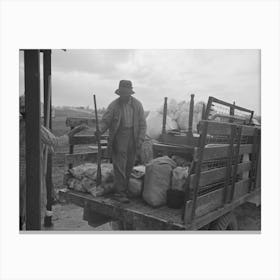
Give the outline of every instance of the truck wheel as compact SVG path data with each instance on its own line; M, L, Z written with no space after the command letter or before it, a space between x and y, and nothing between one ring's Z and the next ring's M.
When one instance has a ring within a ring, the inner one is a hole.
M238 230L238 225L236 217L232 212L229 212L211 223L209 229L210 230Z

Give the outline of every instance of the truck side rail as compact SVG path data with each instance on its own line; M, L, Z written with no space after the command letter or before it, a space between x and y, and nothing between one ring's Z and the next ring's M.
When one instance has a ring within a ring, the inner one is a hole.
M189 177L187 187L188 196L184 211L184 220L187 225L194 224L196 218L208 214L212 211L228 206L237 201L242 197L250 194L259 187L260 166L259 162L260 154L260 141L261 131L259 127L248 126L231 123L225 123L210 121L201 121L199 124L199 131L200 135L198 147L195 148L194 157L194 171ZM224 144L207 144L207 139L221 135L228 137L228 143ZM211 168L205 168L212 161L219 161L223 161L224 165ZM248 137L249 141L243 145L241 141L242 137ZM242 160L247 154L247 161ZM204 191L203 195L200 194Z
M207 102L206 110L204 115L203 120L209 120L213 117L212 112L215 112L214 115L218 113L221 110L217 109L220 105L223 113L223 114L220 115L225 115L224 113L225 109L227 111L229 116L233 116L240 117L239 120L243 121L243 124L247 123L250 124L252 123L253 115L254 115L254 111L235 105L235 103L232 104L216 98L211 96L208 99L208 104ZM238 118L234 119L235 118L229 118L229 122L233 122L238 120Z

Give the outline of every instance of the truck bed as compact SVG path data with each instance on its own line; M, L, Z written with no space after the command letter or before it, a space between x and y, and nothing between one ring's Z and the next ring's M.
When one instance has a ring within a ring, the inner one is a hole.
M148 205L141 199L130 199L130 203L122 203L116 200L110 195L94 198L92 195L67 189L62 189L59 194L61 198L76 205L84 208L84 219L88 221L91 225L91 220L100 215L103 216L104 220L118 220L130 225L133 229L140 230L186 230L182 217L182 209L172 209L165 206L154 208Z

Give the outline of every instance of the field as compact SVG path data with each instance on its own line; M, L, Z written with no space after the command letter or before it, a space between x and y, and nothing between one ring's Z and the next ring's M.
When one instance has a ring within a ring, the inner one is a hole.
M82 218L83 216L82 209L74 205L65 205L61 204L57 201L53 208L54 214L53 218L54 226L54 230L92 230ZM249 203L248 202L235 210L235 213L238 219L239 227L242 230L260 230L261 226L261 208ZM53 133L58 136L65 134L69 129L66 125L66 117L88 117L93 113L83 110L61 109L56 109L55 116L53 119ZM64 159L65 154L69 152L69 148L67 145L56 150L56 153L53 157L53 181L55 193L56 195L59 189L63 187L63 175L65 170ZM75 146L75 152L87 152L91 150L87 146L83 145L84 146ZM89 130L81 133L82 134L93 134L94 130L95 129L91 128ZM95 230L109 230L108 225ZM56 197L58 199L57 194Z

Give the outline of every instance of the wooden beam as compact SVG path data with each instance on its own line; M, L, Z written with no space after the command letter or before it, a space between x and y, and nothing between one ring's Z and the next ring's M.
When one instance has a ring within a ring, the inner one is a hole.
M40 98L40 54L39 50L24 50L25 91L26 129L26 230L41 230L41 166L40 157L41 153L40 132L40 105L41 107Z
M43 64L44 86L44 125L51 130L52 128L52 98L51 93L52 95L51 86L51 50L44 50L43 53ZM47 166L46 179L47 203L46 208L48 211L52 211L53 198L52 195L53 191L52 174L52 154L48 152L47 159ZM48 225L45 220L45 226L49 226ZM50 219L52 218L47 218Z

